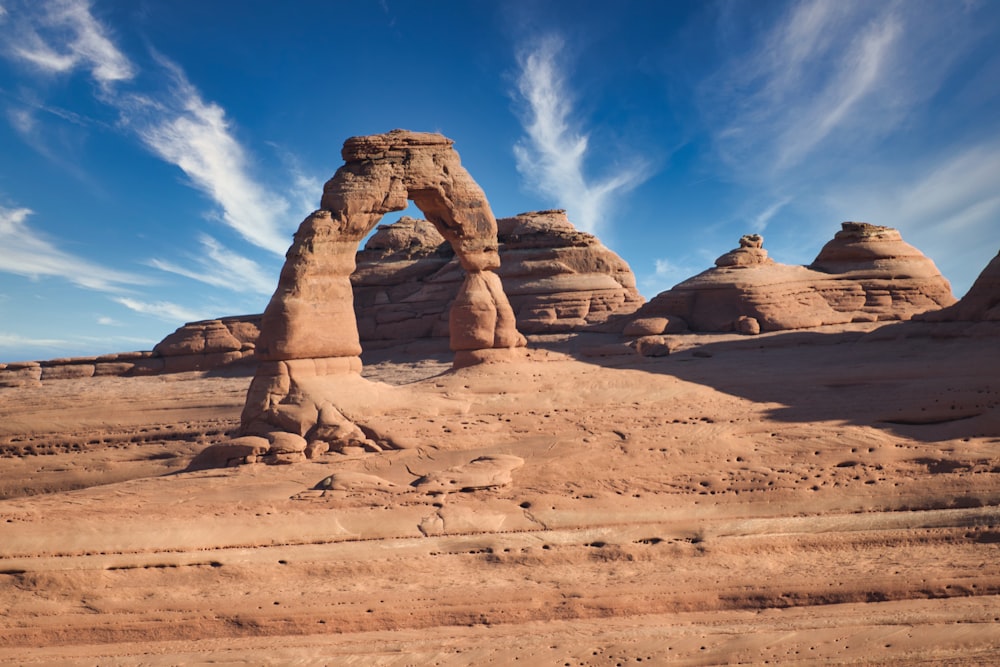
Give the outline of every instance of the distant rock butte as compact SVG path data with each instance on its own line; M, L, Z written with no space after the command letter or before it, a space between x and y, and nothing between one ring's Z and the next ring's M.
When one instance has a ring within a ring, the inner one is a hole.
M500 265L497 271L516 317L517 329L530 335L563 332L606 321L612 315L632 314L644 300L635 288L635 277L626 262L603 245L595 236L575 229L562 210L523 213L498 220ZM463 278L462 269L451 248L429 222L405 217L392 225L381 226L357 255L357 269L351 277L361 341L382 345L423 338L447 336L448 330L447 313Z
M739 247L716 259L716 266L659 294L638 310L624 330L628 336L656 335L684 328L701 332L737 331L748 334L856 322L907 320L917 314L949 306L955 302L949 283L926 256L903 240L896 229L859 222L845 222L832 240L825 245L811 266L780 265L769 258L759 235L743 236Z
M527 342L516 326L514 314L496 271L499 267L497 224L484 193L463 167L451 140L441 135L397 130L384 134L349 138L341 150L345 163L325 185L320 208L302 222L287 253L276 291L263 314L256 349L258 364L241 418L241 434L254 436L287 431L308 440L326 441L333 449L363 445L368 438L333 406L338 383L335 378L360 371L360 339L355 315L352 280L358 243L387 213L405 209L411 199L453 249L465 274L449 311L448 332L457 367L512 358Z
M213 370L239 365L249 365L255 361L255 342L259 334L260 315L246 315L188 323L178 329L156 345L152 351L123 352L96 356L53 359L49 360L0 364L0 387L34 386L43 381L108 376L140 376L197 371Z

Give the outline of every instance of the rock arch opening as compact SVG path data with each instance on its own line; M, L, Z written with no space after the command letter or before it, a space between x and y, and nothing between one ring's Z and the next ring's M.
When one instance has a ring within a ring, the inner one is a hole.
M363 432L338 412L327 389L331 384L323 378L359 374L361 347L354 310L351 276L359 243L380 221L385 214L406 209L410 199L452 246L466 274L449 314L450 345L455 354L455 367L511 358L526 342L517 329L514 315L495 270L500 267L496 221L483 191L463 167L451 140L439 134L395 130L385 134L349 138L342 147L343 164L325 185L320 208L301 223L288 250L277 288L263 315L256 353L260 362L246 399L241 421L241 433L260 435L281 432L314 439L341 442L365 438Z

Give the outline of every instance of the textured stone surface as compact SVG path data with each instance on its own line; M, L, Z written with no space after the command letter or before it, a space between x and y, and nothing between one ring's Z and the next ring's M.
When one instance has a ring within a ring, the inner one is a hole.
M625 261L603 245L595 236L576 230L561 210L524 213L497 221L501 265L497 271L515 315L519 332L538 334L562 332L605 321L612 315L632 314L644 301L636 289L634 275ZM448 336L447 313L465 277L451 249L429 222L405 217L393 224L381 227L357 256L357 268L352 278L360 338L366 343L387 344L407 340Z
M415 480L412 485L421 491L433 494L444 494L486 489L510 485L512 480L512 471L524 465L524 459L517 456L500 454L479 457L465 464L430 473Z
M260 366L248 392L241 425L245 433L288 431L313 440L327 441L333 449L365 442L342 414L325 421L323 414L335 412L322 382L314 382L313 378L359 371L360 340L355 315L351 278L359 241L389 212L405 209L411 199L453 249L465 275L449 317L451 349L463 353L497 350L509 352L525 345L495 269L499 267L496 221L482 190L462 166L452 141L438 134L393 131L386 134L349 138L341 151L345 163L325 185L320 209L309 216L300 226L287 253L276 290L263 315L256 350Z
M656 318L682 318L693 331L717 332L736 331L748 333L807 328L831 324L900 320L908 320L916 314L950 305L955 301L949 285L930 259L902 240L898 230L864 223L845 222L833 240L827 243L809 267L778 264L768 257L759 234L742 237L740 247L721 256L714 267L658 295L637 312L634 322L652 321ZM628 325L633 335L644 333L641 325Z

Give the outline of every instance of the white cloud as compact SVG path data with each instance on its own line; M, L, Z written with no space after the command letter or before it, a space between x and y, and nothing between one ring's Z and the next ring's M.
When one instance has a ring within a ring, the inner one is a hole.
M184 267L166 260L154 259L150 261L150 265L161 270L176 274L211 285L242 293L252 293L266 295L272 294L277 284L277 274L273 271L266 271L257 263L224 247L210 236L203 235L200 239L204 251L203 255L192 258L196 265L194 268Z
M70 342L63 339L49 339L39 338L4 332L0 332L0 349L19 349L29 347L52 348L64 348Z
M61 277L81 287L104 292L117 293L128 291L127 286L147 283L142 277L102 266L58 249L54 244L28 227L26 220L33 212L27 208L9 209L0 207L0 270L35 279L41 277Z
M36 128L37 124L35 117L27 108L12 108L8 108L7 115L8 119L12 127L25 139L30 139Z
M761 233L766 229L767 225L774 216L791 201L792 197L783 197L778 200L769 206L752 220L751 225L752 231L756 233Z
M110 317L106 316L97 316L97 323L103 326L121 326L121 323L114 319Z
M223 107L205 99L177 65L154 53L169 81L165 88L160 84L153 92L123 91L109 84L133 80L138 70L108 37L109 31L93 16L87 0L50 0L25 8L6 52L52 73L67 73L86 67L102 89L98 99L120 112L122 126L132 132L157 156L183 170L192 184L219 204L219 219L251 243L281 256L289 246L295 220L290 220L288 200L258 183L250 173L250 161L241 143L235 138ZM28 110L14 110L7 115L11 123L30 144L51 159L55 157L38 135L37 120ZM294 196L299 197L298 188L313 183L295 174ZM318 198L319 188L313 191L314 200Z
M640 280L641 291L646 296L651 298L685 280L695 275L705 268L697 269L685 262L680 262L667 258L655 258L654 263L654 271L646 274ZM704 254L703 250L698 254Z
M287 230L290 205L284 198L269 192L251 177L245 152L242 146L233 136L224 110L217 104L205 101L179 68L161 57L160 63L171 73L172 83L170 92L154 100L145 97L133 96L120 102L124 120L154 153L183 170L194 186L203 191L221 206L221 220L251 243L279 255L286 251L291 242L291 232Z
M20 15L21 20L7 46L13 55L44 70L55 73L65 73L80 67L89 68L92 78L104 87L119 81L129 80L135 76L135 67L107 36L107 29L92 16L88 0L51 0L33 4Z
M751 35L750 48L742 48L700 86L698 97L718 159L740 180L763 185L780 180L806 182L824 176L824 170L850 164L881 141L906 129L906 121L940 89L954 63L971 45L947 36L961 31L969 17L946 3L914 3L913 11L899 3L814 0L792 4L776 21Z
M214 315L189 309L172 302L164 301L149 302L125 297L115 297L114 301L138 313L150 315L167 322L174 323L184 323L212 318Z
M563 45L560 39L550 36L519 55L518 92L527 106L522 122L527 135L513 147L518 169L531 186L567 210L571 219L583 230L593 232L601 228L613 198L637 186L648 177L647 167L641 160L634 160L616 173L595 181L590 181L585 174L585 159L588 151L589 135L580 131L572 117L572 94L568 91L558 60Z

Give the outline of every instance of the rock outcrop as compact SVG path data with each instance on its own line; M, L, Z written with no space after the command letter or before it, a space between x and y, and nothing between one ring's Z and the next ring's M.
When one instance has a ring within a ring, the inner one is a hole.
M49 360L0 364L0 387L36 386L44 381L107 376L143 376L219 369L252 364L255 360L255 345L259 332L260 315L248 315L187 323L166 337L150 351L126 352L84 357L58 358Z
M739 331L746 334L856 322L907 320L917 314L951 305L955 301L949 285L930 259L902 240L898 230L864 223L846 221L833 240L826 244L810 266L782 265L769 258L759 235L743 236L739 247L716 259L716 266L661 293L640 309L624 331L633 336L663 334L669 326L676 332L684 323L692 331L709 332Z
M162 372L179 372L215 369L254 360L256 343L260 332L261 315L228 317L188 323L174 331L155 346L152 352L152 359L161 359L164 366Z
M595 236L576 230L561 210L524 213L497 221L501 265L497 272L516 316L518 331L534 334L563 332L606 321L612 315L631 314L644 302L635 285L635 277L626 262L602 244ZM365 343L386 344L448 335L448 322L444 315L449 309L463 275L461 267L449 245L429 222L406 217L393 224L380 227L357 255L357 268L352 277L360 337Z
M562 332L605 322L612 316L631 314L645 301L636 288L635 277L627 263L600 242L596 236L577 230L568 219L563 209L526 213L498 220L500 247L502 262L499 272L517 317L519 329L527 333L540 334Z
M965 296L956 303L944 309L923 314L916 318L923 321L934 322L964 321L973 322L985 321L990 322L1000 322L1000 254L994 257L977 278Z
M516 329L515 318L496 271L500 264L496 222L484 193L462 166L452 141L438 134L393 131L386 134L349 138L341 150L345 163L325 185L320 209L306 218L297 230L280 276L278 286L263 315L256 348L258 365L241 418L243 435L291 432L309 440L323 440L337 447L364 443L366 437L335 408L336 377L359 372L361 347L355 315L351 280L359 241L389 212L405 209L410 198L453 249L465 274L449 313L449 336L457 367L509 357L527 341Z

